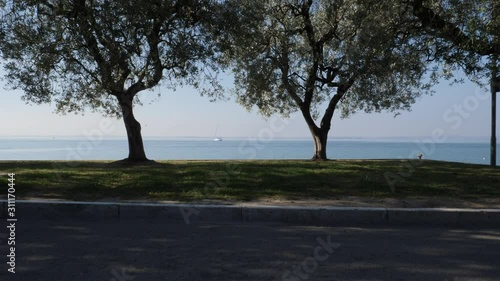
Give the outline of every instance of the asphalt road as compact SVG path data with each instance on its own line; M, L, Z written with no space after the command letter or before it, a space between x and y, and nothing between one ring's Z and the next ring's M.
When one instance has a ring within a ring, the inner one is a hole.
M360 228L251 225L219 225L215 224L191 225L138 221L103 220L98 221L61 219L52 221L42 220L27 220L16 222L16 274L8 273L7 257L8 253L5 225L0 228L0 253L2 257L0 280L93 281L183 280L187 281L208 280L220 281L231 280L353 280L357 281L394 280L450 281L491 280L500 280L500 230L479 230L404 228Z

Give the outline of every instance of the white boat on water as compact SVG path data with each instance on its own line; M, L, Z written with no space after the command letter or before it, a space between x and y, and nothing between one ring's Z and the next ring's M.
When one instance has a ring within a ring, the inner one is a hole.
M218 137L217 136L218 125L217 125L214 135L214 139L212 140L217 141L222 141L222 138Z

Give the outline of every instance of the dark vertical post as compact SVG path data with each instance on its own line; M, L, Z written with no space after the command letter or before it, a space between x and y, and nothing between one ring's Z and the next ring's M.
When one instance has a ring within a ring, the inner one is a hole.
M496 166L496 109L496 93L499 89L497 83L498 83L497 72L497 57L495 54L492 59L491 83L491 86L490 84L492 98L491 101L491 136L490 159L490 163L492 166Z
M492 115L491 142L491 154L490 156L491 162L490 162L492 166L496 166L496 91L492 90L492 111L491 115Z
M491 161L490 162L491 166L496 166L496 145L497 147L496 140L496 95L497 91L500 91L500 79L498 75L498 53L494 53L492 57L491 80L491 93L492 97L491 102L492 102L491 109L492 110L491 117L492 118L491 123L491 140L490 157ZM499 14L500 10L500 5L498 2L494 2L492 9L492 19L496 19ZM495 36L494 41L498 42L499 38ZM496 21L495 24L499 24Z

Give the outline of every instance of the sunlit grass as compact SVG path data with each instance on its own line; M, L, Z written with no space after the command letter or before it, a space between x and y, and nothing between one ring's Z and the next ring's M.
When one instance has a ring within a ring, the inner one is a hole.
M276 160L263 161L162 161L155 163L134 166L104 161L70 162L46 161L4 161L0 163L0 185L7 189L7 173L16 173L16 194L19 199L33 197L79 200L100 199L137 199L189 201L207 199L230 200L282 199L320 199L337 198L342 196L389 197L413 197L417 196L463 198L500 198L500 169L487 166L433 161L418 161L414 169L410 170L399 160L341 160L322 162L287 160L280 161ZM395 184L393 191L386 179L386 171L402 177L402 181ZM6 198L6 192L2 192L1 198Z

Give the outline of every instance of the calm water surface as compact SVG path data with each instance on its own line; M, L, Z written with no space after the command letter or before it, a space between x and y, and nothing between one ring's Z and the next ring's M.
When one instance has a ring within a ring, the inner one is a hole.
M161 160L243 159L309 159L313 152L313 144L311 140L284 140L262 141L255 139L235 139L216 142L211 139L146 139L144 142L147 154L150 159ZM423 153L425 159L429 159L480 164L489 164L489 144L485 142L471 143L447 143L435 144L404 141L380 141L352 139L353 140L331 140L328 144L328 156L332 159L360 159L415 158L417 153ZM0 139L0 160L113 160L122 159L127 156L127 144L125 139L98 140L94 141L74 138L58 139L21 139L8 138L10 139ZM500 160L500 152L496 157Z

